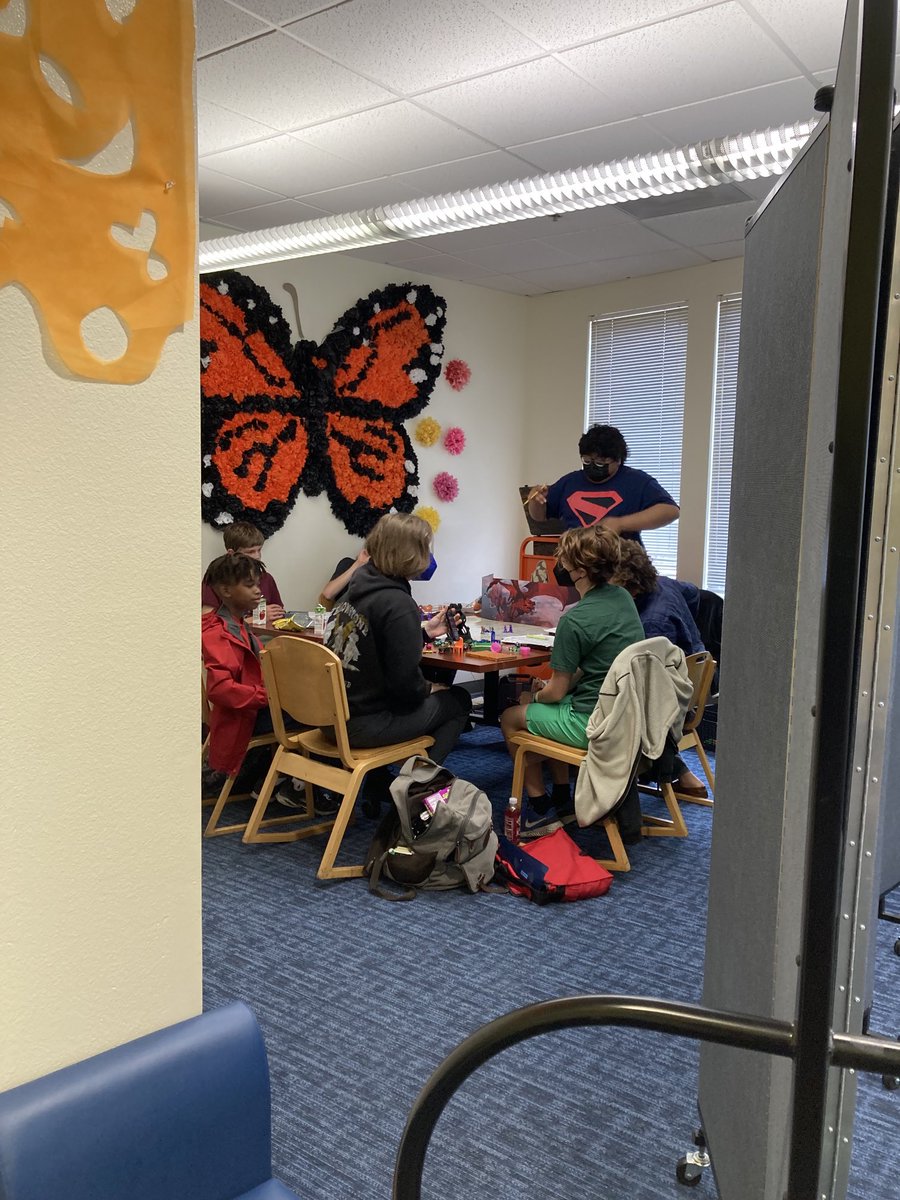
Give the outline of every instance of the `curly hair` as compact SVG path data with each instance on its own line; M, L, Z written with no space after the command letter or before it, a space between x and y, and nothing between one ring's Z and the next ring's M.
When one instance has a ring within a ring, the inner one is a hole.
M420 517L405 513L389 513L381 517L366 539L365 547L376 570L388 577L408 580L417 577L429 564L431 558L432 530L429 524Z
M202 583L211 586L218 596L220 587L227 587L249 580L255 583L265 570L265 565L258 559L238 553L228 553L213 560L206 569Z
M592 584L597 585L608 582L618 567L621 540L615 532L600 525L567 530L560 536L556 556L557 560L566 570L578 569L583 570Z
M582 457L593 455L603 458L610 458L623 465L628 457L628 448L624 438L619 429L609 425L595 424L588 428L579 440L578 449L579 453Z
M619 564L611 579L612 583L622 587L635 597L650 593L657 589L658 573L642 544L632 539L621 539Z

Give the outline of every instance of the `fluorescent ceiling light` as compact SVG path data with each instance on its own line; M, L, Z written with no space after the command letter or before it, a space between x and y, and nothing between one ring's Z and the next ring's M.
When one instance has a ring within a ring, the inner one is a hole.
M199 248L200 272L204 272L358 248L634 200L783 174L816 125L812 120L748 134L705 141L692 146L488 186L361 211L203 241Z

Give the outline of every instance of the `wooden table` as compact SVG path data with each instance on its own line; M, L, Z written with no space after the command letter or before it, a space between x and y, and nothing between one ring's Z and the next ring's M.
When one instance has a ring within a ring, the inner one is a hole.
M482 675L484 684L484 698L482 716L483 723L495 725L499 724L499 680L501 671L542 665L550 662L551 654L549 649L533 649L528 654L498 653L483 654L423 651L422 664L445 669L449 671L460 670Z
M484 698L481 718L485 724L497 725L499 721L499 680L501 671L544 665L550 661L551 653L549 649L532 648L527 655L512 653L472 653L440 652L433 650L423 650L421 664L449 671L463 671L483 676ZM311 630L281 630L269 625L262 627L249 625L253 632L260 640L265 641L277 636L303 637L311 640L322 641L321 637L314 634Z

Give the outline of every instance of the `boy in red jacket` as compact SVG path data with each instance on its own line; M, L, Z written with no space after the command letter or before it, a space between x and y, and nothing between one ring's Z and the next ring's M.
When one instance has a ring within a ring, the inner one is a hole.
M237 522L224 528L223 539L227 555L239 554L260 561L264 540L263 534L257 527L247 522ZM271 621L284 616L284 610L279 590L273 577L261 563L261 574L259 578L260 589L267 602L267 619ZM204 612L217 609L220 605L214 589L209 585L204 577L201 593L201 603Z
M209 765L213 769L233 776L239 771L253 733L271 731L272 727L259 659L260 645L243 618L261 599L260 578L265 568L259 559L238 553L222 555L211 563L204 576L204 587L210 587L219 602L219 608L202 616L202 653L206 671L206 692L211 707Z

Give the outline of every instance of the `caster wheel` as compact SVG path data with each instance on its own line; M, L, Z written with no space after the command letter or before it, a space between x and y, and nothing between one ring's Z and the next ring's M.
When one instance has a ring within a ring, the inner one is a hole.
M893 1091L900 1089L900 1077L886 1074L882 1076L882 1085L886 1090Z
M703 1168L687 1160L687 1158L683 1158L678 1161L676 1168L676 1178L679 1183L685 1186L693 1187L698 1185L701 1179Z

